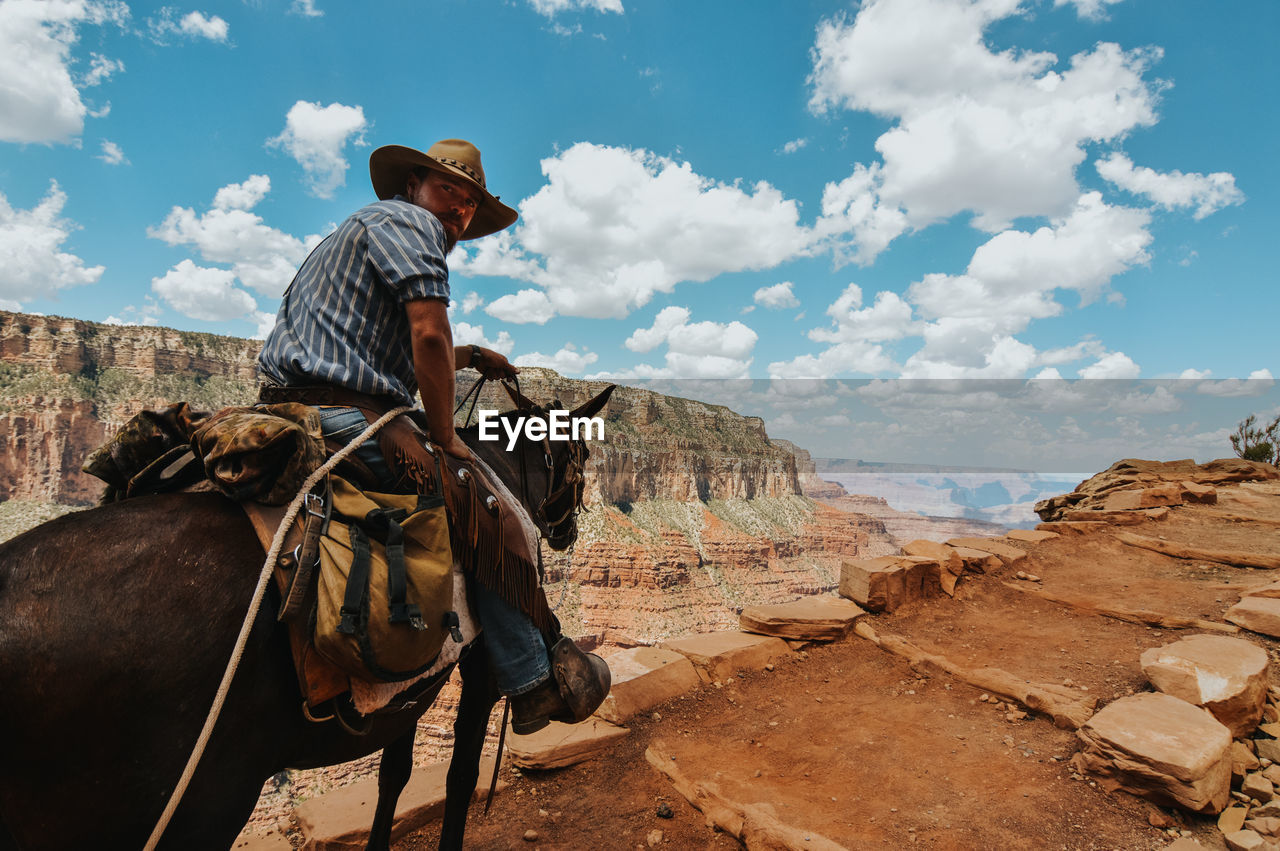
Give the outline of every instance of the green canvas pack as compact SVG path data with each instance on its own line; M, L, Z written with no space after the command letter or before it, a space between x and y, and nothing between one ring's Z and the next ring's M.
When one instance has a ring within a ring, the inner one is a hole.
M393 682L411 678L429 669L449 635L461 641L453 599L452 557L446 512L441 496L407 495L362 492L341 478L332 477L332 509L328 526L320 538L318 594L314 617L313 638L318 653L355 678Z

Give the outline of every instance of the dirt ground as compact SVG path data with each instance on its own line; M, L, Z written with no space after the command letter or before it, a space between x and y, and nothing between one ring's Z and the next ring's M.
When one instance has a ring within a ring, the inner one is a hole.
M691 780L712 781L733 802L773 804L779 821L850 848L1031 849L1151 849L1167 847L1178 834L1192 836L1207 849L1225 848L1212 818L1186 815L1121 793L1108 793L1074 772L1068 761L1078 748L1076 736L1041 715L1009 721L1007 707L980 700L982 692L949 675L926 676L859 636L809 647L767 670L745 672L723 684L708 684L630 723L631 736L592 762L556 771L511 773L512 785L497 798L488 817L473 806L467 846L478 849L648 849L661 830L660 848L740 848L738 841L715 830L644 757L650 745L662 749ZM897 636L967 667L998 667L1028 681L1060 685L1101 703L1148 688L1139 663L1141 652L1198 631L1151 628L1037 598L1033 589L1092 601L1102 607L1146 610L1219 621L1243 588L1271 581L1271 572L1176 559L1124 545L1106 532L1021 545L1031 556L1026 564L962 580L956 599L938 598L867 618L878 633ZM1272 485L1238 490L1244 501L1174 508L1170 520L1126 527L1126 531L1212 548L1280 552L1280 496ZM435 848L438 824L399 841L399 851ZM1213 515L1228 510L1262 519L1229 522ZM1260 636L1243 634L1277 656L1276 643ZM1017 569L1041 577L1039 584L1014 579Z

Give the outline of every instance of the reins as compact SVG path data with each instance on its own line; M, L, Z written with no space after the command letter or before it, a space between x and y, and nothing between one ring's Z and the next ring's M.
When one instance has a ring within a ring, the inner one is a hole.
M412 409L406 405L388 411L318 468L305 480L299 492L290 504L274 536L233 651L209 712L189 760L167 805L145 846L143 851L153 851L177 808L195 772L223 706L242 656L286 535L307 496L328 473L365 441L371 438L391 419Z

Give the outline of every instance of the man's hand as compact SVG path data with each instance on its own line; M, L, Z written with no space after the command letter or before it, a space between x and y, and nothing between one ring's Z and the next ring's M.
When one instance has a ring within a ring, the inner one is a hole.
M472 346L459 347L464 355L465 359L457 358L457 365L459 369L469 366L475 368L485 379L494 380L501 380L511 378L519 373L519 369L510 363L506 357L497 351L479 346Z

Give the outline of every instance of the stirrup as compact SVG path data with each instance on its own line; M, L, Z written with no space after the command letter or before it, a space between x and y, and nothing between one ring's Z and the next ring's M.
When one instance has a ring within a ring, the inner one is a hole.
M372 719L361 715L355 710L354 705L349 696L344 695L332 700L334 717L345 731L354 736L366 736L370 731L373 724Z

